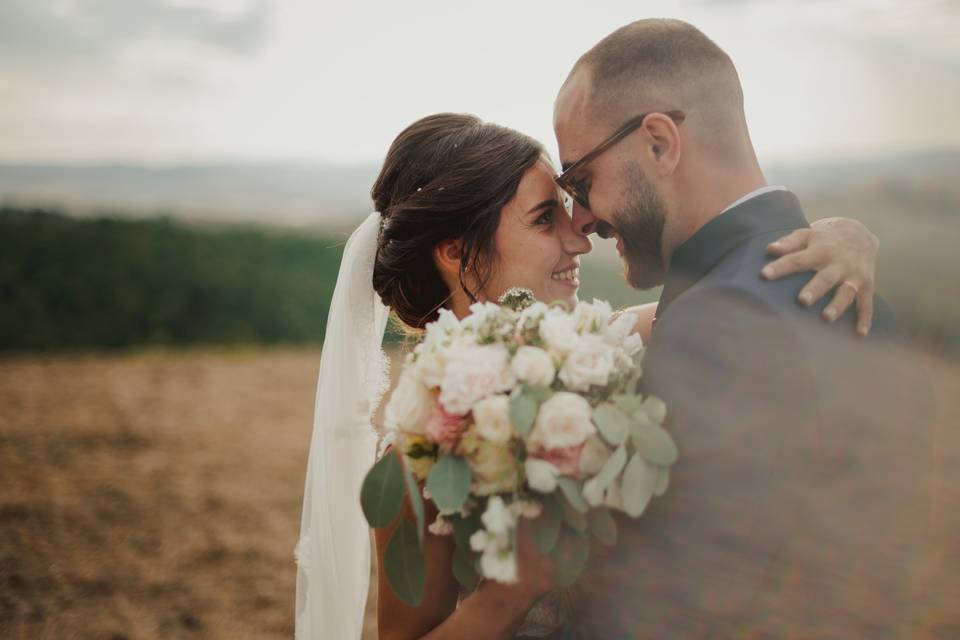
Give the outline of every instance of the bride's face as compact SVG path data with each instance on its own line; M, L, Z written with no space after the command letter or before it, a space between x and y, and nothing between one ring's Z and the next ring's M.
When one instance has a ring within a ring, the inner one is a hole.
M491 276L483 292L488 300L496 301L509 287L524 287L532 290L537 299L544 302L561 300L572 306L576 305L579 285L579 257L592 249L590 239L575 232L570 215L564 206L562 193L553 181L553 169L547 161L542 160L527 170L520 181L516 195L502 210L495 238L496 255Z

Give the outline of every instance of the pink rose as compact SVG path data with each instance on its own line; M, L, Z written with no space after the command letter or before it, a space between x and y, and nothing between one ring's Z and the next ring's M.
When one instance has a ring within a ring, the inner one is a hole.
M575 446L549 449L537 449L531 452L531 456L551 463L558 469L561 475L572 477L580 477L580 471L579 467L581 455L586 443L585 442Z
M469 416L448 413L438 401L425 426L425 434L429 440L437 444L444 453L451 451L459 442L469 423Z

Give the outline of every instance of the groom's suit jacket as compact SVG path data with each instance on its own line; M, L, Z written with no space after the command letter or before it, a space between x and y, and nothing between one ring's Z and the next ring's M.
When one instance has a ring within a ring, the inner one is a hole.
M809 273L769 283L759 277L769 243L790 231L808 226L795 195L781 190L754 197L715 218L674 252L644 363L644 391L661 397L668 406L667 426L681 450L666 495L654 499L638 521L619 517L620 541L615 548L596 547L580 583L581 595L576 635L583 638L880 637L882 629L904 638L931 621L922 617L938 607L932 588L937 573L936 506L931 500L930 471L934 464L931 436L933 398L928 379L886 305L878 298L871 336L856 338L852 311L830 325L819 319L820 307L803 308L795 300Z

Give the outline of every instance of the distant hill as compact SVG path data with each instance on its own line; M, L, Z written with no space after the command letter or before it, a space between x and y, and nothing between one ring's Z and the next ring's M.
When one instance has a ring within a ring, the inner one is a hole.
M56 207L78 216L102 215L106 211L123 217L145 217L163 214L187 221L232 222L257 222L271 225L314 226L337 230L351 227L362 214L371 210L369 191L378 170L372 165L284 164L231 164L152 167L121 165L65 166L0 164L0 205Z
M379 169L375 164L340 165L316 163L260 164L225 164L156 167L120 165L62 166L0 164L0 204L55 207L77 216L102 215L105 211L118 216L139 217L166 214L185 221L252 222L286 226L313 226L338 232L352 227L372 206L368 193ZM931 185L948 208L960 204L960 150L943 150L859 160L769 166L765 171L771 183L785 184L806 199L822 193L881 184Z

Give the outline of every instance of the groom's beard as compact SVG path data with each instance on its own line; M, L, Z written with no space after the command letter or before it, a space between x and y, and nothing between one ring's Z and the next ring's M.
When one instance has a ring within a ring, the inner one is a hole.
M625 270L625 277L630 286L639 289L647 289L662 284L665 276L662 254L662 240L666 214L663 202L651 183L643 176L638 167L632 167L626 193L627 201L623 206L614 211L612 217L614 226L622 241Z

